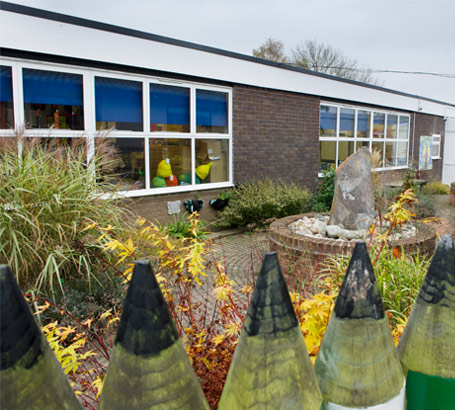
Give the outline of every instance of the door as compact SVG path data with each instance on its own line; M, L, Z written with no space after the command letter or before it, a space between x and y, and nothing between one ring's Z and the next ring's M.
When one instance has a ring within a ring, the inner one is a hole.
M455 181L455 117L448 117L446 121L445 128L444 154L443 158L443 162L442 183L450 185L450 183Z

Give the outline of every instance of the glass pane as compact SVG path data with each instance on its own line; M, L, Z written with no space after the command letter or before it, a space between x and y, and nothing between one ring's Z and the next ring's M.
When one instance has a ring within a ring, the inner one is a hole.
M23 85L25 117L25 121L28 128L48 128L52 126L57 129L65 129L84 130L82 75L23 68Z
M373 135L374 138L384 138L385 115L385 114L378 113L374 113Z
M396 115L388 114L387 119L387 133L386 137L389 138L396 138L397 136L397 130L398 116Z
M440 153L439 152L440 143L438 142L433 141L432 148L432 157L439 157Z
M383 160L384 146L384 142L373 142L372 145L372 151L376 151L379 152L379 156L378 167L382 167L383 165Z
M96 129L114 129L119 130L142 131L143 127L142 90L142 83L134 81L114 79L110 78L96 77L95 82Z
M400 166L407 165L407 153L408 143L406 142L398 142L397 147L397 166Z
M345 109L341 108L340 111L340 126L339 137L348 137L353 138L354 136L355 111L351 109Z
M336 137L337 109L336 107L333 107L321 105L320 110L320 136L325 136Z
M409 129L409 117L404 116L400 116L399 135L399 139L408 139Z
M356 144L356 151L360 150L363 147L368 147L369 149L369 141L357 141Z
M196 183L211 183L228 181L229 177L228 170L229 157L228 156L228 140L202 140L198 139L196 142Z
M106 143L115 149L114 159L110 165L102 169L102 175L109 175L113 177L112 183L118 183L118 189L122 191L144 189L145 187L145 171L144 148L144 138L95 138L95 149L98 153L103 152L106 148Z
M348 141L339 141L338 144L338 165L339 165L349 156L353 153L354 147L354 142Z
M12 71L11 67L5 66L0 66L0 128L3 129L14 128L13 98L12 87Z
M371 112L367 111L358 111L357 133L357 138L369 138L370 136L370 124Z
M150 172L151 188L160 188L191 184L191 140L187 139L162 139L152 138L149 140Z
M202 133L228 133L228 94L226 93L204 90L196 90L196 131Z
M387 167L391 167L396 166L396 142L386 142L385 147L385 166Z
M335 166L336 156L336 141L320 141L319 146L319 151L320 171L328 169Z
M150 84L150 131L186 132L190 132L190 89L186 88L171 86L156 84Z

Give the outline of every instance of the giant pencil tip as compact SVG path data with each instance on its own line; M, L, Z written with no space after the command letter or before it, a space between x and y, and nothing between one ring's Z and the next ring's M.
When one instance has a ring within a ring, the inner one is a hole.
M0 309L1 325L0 344L1 370L5 370L13 366L23 358L21 365L26 368L31 368L42 353L41 346L41 333L30 311L15 279L8 265L0 265Z
M290 298L281 270L276 252L268 252L265 255L257 281L244 324L244 328L248 335L253 336L260 334L274 334L288 330L299 325Z
M358 242L355 247L343 282L336 302L334 310L338 318L348 318L352 319L369 318L378 319L383 318L385 314L383 305L379 290L366 246L364 242Z
M171 317L166 303L164 299L150 263L148 260L140 260L135 263L133 274L125 300L123 311L116 338L116 343L120 343L129 353L143 356L159 354L163 350L172 345L179 337L173 321Z
M443 235L437 247L418 296L418 300L437 305L450 307L455 305L455 298L451 292L455 285L455 253L454 242L451 235Z

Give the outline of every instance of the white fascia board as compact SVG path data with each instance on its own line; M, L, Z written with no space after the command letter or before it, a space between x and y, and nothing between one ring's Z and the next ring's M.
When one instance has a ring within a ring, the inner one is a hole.
M300 93L386 107L443 116L447 114L447 105L354 84L258 63L213 53L105 31L9 12L2 10L0 16L0 36L1 46L7 48L125 65L254 86Z

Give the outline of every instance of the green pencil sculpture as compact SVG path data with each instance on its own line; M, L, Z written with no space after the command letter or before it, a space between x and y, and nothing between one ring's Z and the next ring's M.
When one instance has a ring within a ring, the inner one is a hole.
M141 260L136 262L132 278L124 304L124 308L119 326L100 401L99 410L174 409L186 409L190 410L208 409L209 407L189 360L158 284L149 261Z
M65 410L82 409L60 365L35 320L10 269L7 265L0 265L0 315L1 319L0 346L0 409L5 410Z
M407 401L407 409L414 410L455 410L455 253L453 237L444 235L438 245L426 276L423 282L398 346L398 350L405 375L407 379L406 395Z
M315 370L323 396L325 409L355 409L359 408L390 409L404 409L404 377L389 326L366 246L364 242L356 243L352 256L324 337L323 342L315 363Z
M266 253L256 284L238 344L236 348L218 408L219 410L264 409L301 409L316 410L320 409L322 398L303 338L281 270L276 253Z

